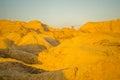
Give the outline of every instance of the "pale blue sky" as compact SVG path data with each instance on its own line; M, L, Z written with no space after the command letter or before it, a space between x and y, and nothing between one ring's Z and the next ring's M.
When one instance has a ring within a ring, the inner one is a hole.
M4 19L15 20L25 21L36 20L36 19L41 21L42 22L55 27L65 26L69 26L73 25L74 26L78 26L86 22L91 21L102 21L107 20L116 19L120 18L120 0L0 0L0 19Z

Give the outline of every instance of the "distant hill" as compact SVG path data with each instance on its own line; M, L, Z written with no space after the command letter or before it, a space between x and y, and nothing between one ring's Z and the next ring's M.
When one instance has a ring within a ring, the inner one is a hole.
M120 33L120 19L116 19L118 20L114 20L99 22L89 22L83 25L80 29L81 31L88 32L103 32L116 33Z

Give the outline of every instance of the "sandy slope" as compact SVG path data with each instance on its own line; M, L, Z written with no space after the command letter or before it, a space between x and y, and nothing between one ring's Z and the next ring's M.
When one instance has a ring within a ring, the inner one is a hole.
M120 37L120 24L119 20L115 20L117 21L103 22L99 22L99 24L95 23L89 23L89 26L88 23L86 24L78 31L78 35L77 36L72 38L73 39L68 39L66 40L56 47L40 53L39 58L42 63L43 61L43 65L41 67L48 70L55 70L67 68L64 73L67 79L70 80L118 80L120 79L119 75L120 75ZM112 26L108 24L110 24L111 22ZM103 25L98 25L101 24ZM117 26L117 30L116 28ZM107 29L109 30L106 30Z

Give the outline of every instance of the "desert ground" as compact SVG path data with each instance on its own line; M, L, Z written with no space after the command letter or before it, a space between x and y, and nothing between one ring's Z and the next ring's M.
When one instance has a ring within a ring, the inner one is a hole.
M69 28L66 27L62 28L55 28L46 24L43 23L37 20L33 20L28 22L20 21L0 20L0 80L120 80L120 19L115 19L117 20L113 20L98 22L88 22L76 29L73 26Z

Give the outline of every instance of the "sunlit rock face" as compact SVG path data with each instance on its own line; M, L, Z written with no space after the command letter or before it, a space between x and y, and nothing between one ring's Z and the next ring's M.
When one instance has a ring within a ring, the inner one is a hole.
M119 20L115 20L100 22L89 22L80 27L78 30L75 30L74 27L68 28L64 28L60 29L54 28L37 20L34 20L27 22L18 21L0 20L0 80L27 80L25 79L32 80L120 80L120 48L120 20L118 19Z
M100 32L113 33L120 33L120 19L116 20L109 21L99 22L89 22L83 25L80 29L81 31L86 32Z

